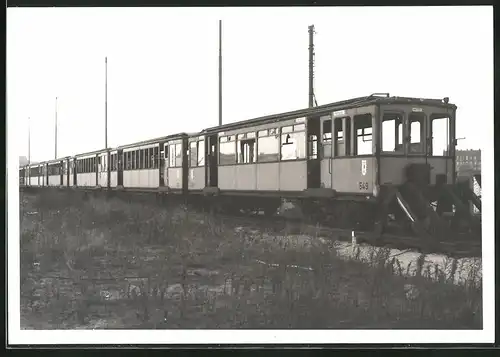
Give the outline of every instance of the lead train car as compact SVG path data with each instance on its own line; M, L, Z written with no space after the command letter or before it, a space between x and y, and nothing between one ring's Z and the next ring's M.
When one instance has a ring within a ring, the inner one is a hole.
M334 219L342 219L338 215L360 216L372 221L378 206L352 203L377 202L392 189L414 184L424 190L428 201L437 201L437 186L455 183L455 120L456 106L443 100L381 96L372 95L317 107L229 124L204 130L206 146L206 185L204 192L218 197L228 210L251 208L273 212L280 203L279 198L287 197L299 200L307 205L307 201L328 199L328 209L333 209Z

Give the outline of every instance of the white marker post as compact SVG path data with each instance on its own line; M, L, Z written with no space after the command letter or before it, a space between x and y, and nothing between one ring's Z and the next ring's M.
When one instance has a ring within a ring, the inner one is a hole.
M353 229L351 233L352 245L352 254L356 254L357 240L355 233L355 232Z

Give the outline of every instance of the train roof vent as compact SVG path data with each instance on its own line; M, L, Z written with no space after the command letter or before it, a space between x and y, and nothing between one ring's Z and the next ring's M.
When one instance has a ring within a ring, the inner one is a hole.
M389 98L390 96L390 94L388 93L374 93L369 96L370 97L384 97Z

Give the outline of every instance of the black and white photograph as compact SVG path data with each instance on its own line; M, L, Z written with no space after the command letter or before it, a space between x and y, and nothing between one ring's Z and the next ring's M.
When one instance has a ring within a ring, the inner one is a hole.
M6 18L6 71L7 183L8 343L13 345L136 344L490 343L494 341L494 117L493 6L334 7L8 7Z

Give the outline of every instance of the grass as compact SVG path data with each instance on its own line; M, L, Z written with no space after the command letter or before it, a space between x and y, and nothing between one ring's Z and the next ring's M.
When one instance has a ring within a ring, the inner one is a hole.
M191 212L182 207L162 209L157 205L133 200L106 199L59 192L21 195L21 326L26 329L123 328L317 328L411 328L482 329L482 286L473 275L463 285L452 284L445 274L436 270L437 282L427 278L433 273L419 267L413 276L406 276L403 267L384 250L374 251L365 263L355 259L341 259L334 245L322 243L314 237L303 237L302 242L284 232L282 237L247 227L237 229L229 222L221 222L217 217Z

